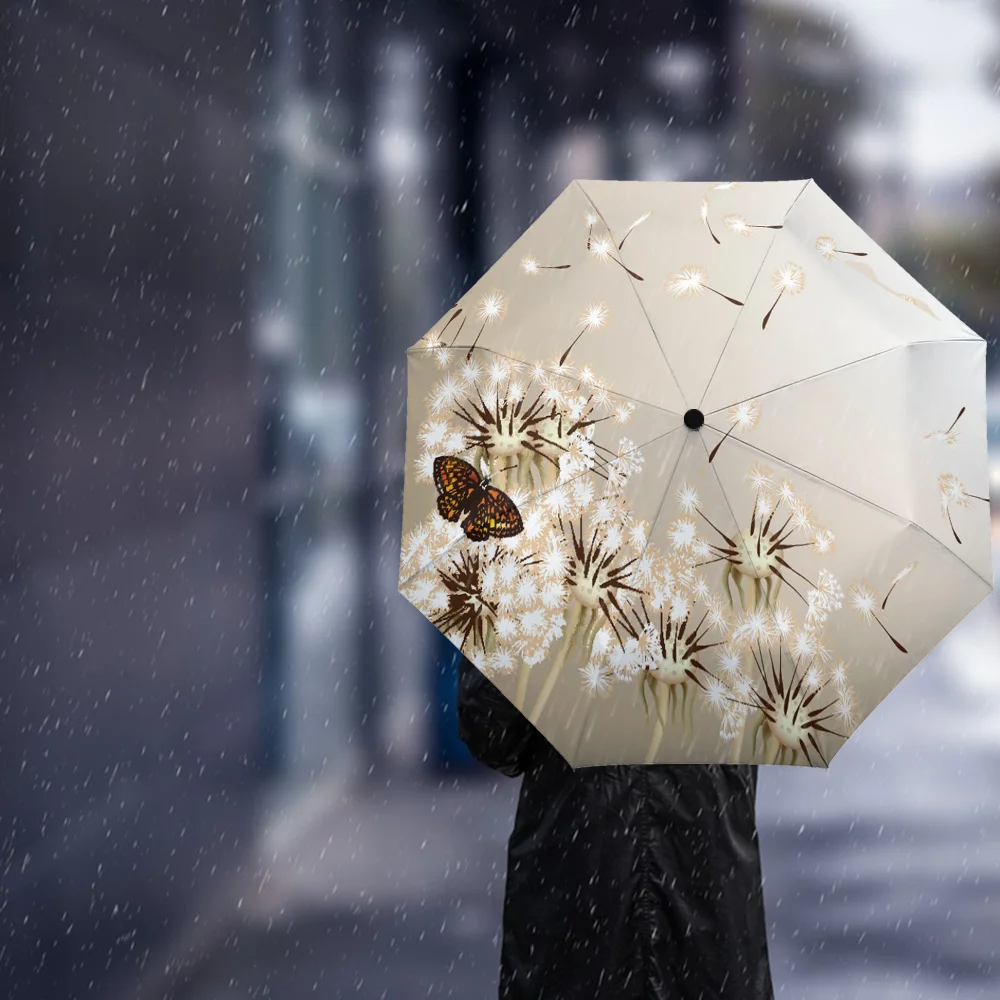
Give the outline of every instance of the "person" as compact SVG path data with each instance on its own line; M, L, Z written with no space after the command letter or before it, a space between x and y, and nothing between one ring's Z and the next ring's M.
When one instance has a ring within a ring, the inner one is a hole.
M652 765L587 767L574 770L484 674L464 656L460 659L457 704L459 735L477 761L507 777L523 776L508 852L503 916L499 995L502 1000L773 1000L756 823L756 765Z

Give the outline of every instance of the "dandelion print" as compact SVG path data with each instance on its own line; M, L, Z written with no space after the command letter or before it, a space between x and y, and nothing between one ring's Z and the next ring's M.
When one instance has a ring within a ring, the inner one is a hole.
M466 359L471 359L472 353L476 347L481 336L486 327L499 321L505 315L507 306L506 299L501 291L494 289L486 294L480 301L477 312L477 318L482 321L482 325L473 343L469 349Z
M652 211L648 211L635 220L629 227L624 236L618 245L618 250L620 251L630 234L653 214Z
M942 441L949 445L954 445L957 441L958 433L954 429L960 419L966 410L966 406L962 406L957 415L948 428L944 430L936 430L924 435L924 439L931 440Z
M818 742L818 734L828 734L845 741L849 734L838 731L827 724L843 725L845 713L840 704L850 695L845 687L828 690L831 680L823 677L822 667L808 658L788 653L779 641L776 651L763 643L755 644L750 650L756 676L751 675L739 689L732 690L729 698L755 718L749 734L752 755L756 755L757 733L761 734L762 763L797 765L803 758L808 766L814 766L813 753L825 768L828 764Z
M707 290L736 306L743 306L743 302L727 295L708 285L706 271L700 267L693 266L684 268L668 278L665 284L666 290L676 298L687 298L693 296L702 296Z
M641 590L631 584L631 568L636 561L635 557L618 562L619 548L609 543L607 527L602 523L585 526L585 516L580 514L577 523L569 522L570 561L564 581L570 593L570 605L563 640L529 717L532 724L536 724L546 705L568 655L575 644L580 643L583 658L589 658L599 622L611 622L614 616L624 617L622 601L628 594L641 594Z
M759 418L759 406L757 400L751 399L740 402L730 408L729 417L731 427L710 452L708 460L711 464L721 446L734 430L738 429L742 431L752 430L756 425Z
M669 603L655 601L650 609L640 599L638 611L634 606L617 625L628 634L642 656L638 678L641 698L648 718L647 688L652 693L656 712L654 730L644 760L654 764L668 728L680 727L682 738L687 742L693 735L693 718L694 686L704 691L712 675L699 658L701 653L722 644L723 639L705 643L706 636L715 629L724 630L726 622L723 615L712 616L712 608L705 611L693 626L695 602L683 594L675 593Z
M772 285L778 292L777 298L764 317L762 323L762 329L765 329L773 312L783 295L798 295L802 290L805 283L805 277L803 269L795 263L787 262L777 269L772 276Z
M572 349L584 334L590 330L600 330L606 325L610 312L605 302L597 302L588 306L580 321L581 329L559 360L560 366L565 363Z
M615 263L628 273L634 280L643 281L643 277L626 266L618 255L616 246L609 233L588 238L588 249L591 254L602 261L611 261Z
M899 651L905 654L907 650L888 630L875 613L877 598L871 587L864 583L858 583L851 587L848 596L852 608L859 613L864 620L869 623L873 621L878 624Z
M716 244L720 244L720 240L713 230L709 218L709 203L707 198L703 198L700 204L700 212L702 220L704 221L710 235Z
M727 229L738 235L745 236L751 235L753 230L757 229L778 230L782 229L784 225L770 225L750 224L743 216L736 214L730 214L723 217L723 222Z
M551 265L543 265L532 255L525 255L521 261L521 269L527 275L531 276L536 275L542 270L561 270L570 268L571 264Z
M962 544L952 520L950 508L952 504L961 507L970 507L970 500L978 500L989 503L989 497L982 497L967 493L961 481L951 473L942 473L939 477L939 490L943 513L947 520L957 543Z
M731 608L734 608L730 580L735 584L743 608L749 607L743 585L745 580L753 581L753 609L759 609L762 600L767 608L772 608L784 583L804 601L808 600L791 581L791 576L797 576L813 587L809 579L791 565L786 558L791 549L812 546L812 541L790 541L796 532L811 533L812 527L799 500L793 495L787 499L780 494L775 501L762 485L756 492L749 529L740 531L736 538L732 538L711 522L698 506L697 512L721 539L722 543L710 543L710 556L695 565L700 566L723 562L722 585ZM766 470L754 464L748 475L753 483L770 483ZM783 523L771 530L783 506L788 512Z
M917 566L917 562L913 561L905 567L895 576L891 582L885 597L881 604L882 610L885 610L889 597L899 582L906 578Z
M867 252L840 250L833 239L827 236L822 236L816 239L815 246L818 252L827 260L835 260L838 254L844 254L857 257L862 257L867 256Z

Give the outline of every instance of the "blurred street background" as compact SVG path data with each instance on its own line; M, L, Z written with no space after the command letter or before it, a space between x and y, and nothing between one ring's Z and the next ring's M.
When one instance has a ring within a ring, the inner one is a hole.
M989 343L992 485L1000 486L1000 384L995 347L1000 299L1000 4L994 0L642 0L612 5L471 0L365 3L330 0L7 0L0 16L0 998L218 999L495 997L504 866L518 783L482 773L457 739L451 647L396 593L403 465L405 352L573 178L758 180L812 177L867 231ZM1000 604L991 597L921 664L823 773L761 768L759 811L776 993L797 1000L1000 997Z

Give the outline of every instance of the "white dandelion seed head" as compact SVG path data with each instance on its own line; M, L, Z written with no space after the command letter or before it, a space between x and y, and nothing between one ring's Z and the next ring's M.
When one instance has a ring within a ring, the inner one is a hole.
M611 679L601 663L592 659L581 669L584 688L588 693L600 696L604 694L610 689Z
M830 678L837 689L845 687L848 683L847 665L843 659L836 661L830 669Z
M419 439L426 449L433 450L442 446L447 438L450 430L449 424L444 419L433 419L425 423L421 428L418 434Z
M759 417L759 406L757 400L750 399L741 402L732 407L730 411L730 420L733 425L741 430L750 430L755 427Z
M626 400L617 404L614 409L613 418L614 422L619 425L624 425L630 421L635 411L635 405L632 401Z
M685 482L681 486L677 491L676 495L678 504L684 513L691 514L697 511L701 506L698 493L696 489Z
M599 219L597 215L593 213L586 213L584 216L584 223L588 228L592 227L598 223Z
M723 646L718 654L720 668L726 677L733 677L741 673L743 669L742 662L742 657L740 651L733 644L727 644Z
M756 496L771 488L773 484L772 479L773 472L769 467L755 461L744 477L750 483L751 489Z
M521 261L521 267L523 272L528 275L537 275L539 272L539 261L532 255L525 255Z
M968 506L969 502L963 483L952 473L941 473L939 477L939 488L942 505L945 511L951 503L956 503L960 506Z
M679 518L668 526L667 534L674 550L683 550L689 548L694 541L696 536L697 526L693 520L686 518Z
M585 365L580 369L578 377L583 386L590 386L594 384L597 377L589 365Z
M874 616L877 603L877 598L872 588L865 583L858 583L851 587L848 594L848 598L852 608L860 614L865 620L870 622Z
M708 218L709 210L709 203L707 198L703 198L700 203L700 214L702 219L704 220Z
M774 626L772 622L770 613L765 609L752 609L743 613L738 620L732 634L733 640L740 643L751 644L760 643L768 645L774 637Z
M477 315L480 321L490 325L500 320L505 314L507 307L506 299L502 291L494 289L485 294L480 301L477 308Z
M816 690L823 684L823 676L822 669L817 663L813 663L807 669L803 675L803 686L810 690Z
M707 273L702 267L686 267L667 278L666 289L675 297L684 298L694 295L703 295L706 287Z
M820 527L812 527L812 536L811 547L817 554L824 555L828 554L832 551L836 539L832 531L826 528Z
M799 629L796 633L791 644L791 651L795 656L800 658L809 659L813 657L815 653L815 637L811 631L807 629Z
M837 246L835 241L830 236L821 236L817 238L815 245L816 250L827 260L832 260L836 257L837 251Z
M783 604L779 604L771 609L771 618L773 630L778 637L783 639L790 634L794 626L793 616L787 606Z
M776 289L783 293L794 295L802 291L805 283L805 275L803 269L798 265L792 262L786 262L774 271L772 275L772 283Z
M433 452L428 451L424 451L416 461L415 466L416 477L420 481L430 482L433 478L433 473L434 463L436 456Z
M606 324L610 314L610 310L605 301L597 301L588 305L580 319L580 324L587 330L595 330L603 328Z
M589 252L594 256L603 261L610 259L613 255L615 250L615 243L609 234L602 234L591 238L590 243Z
M700 560L707 560L712 554L710 543L705 539L699 536L691 545L690 553L694 557Z
M723 217L723 223L729 230L739 235L748 236L751 232L751 228L748 224L746 219L737 214L730 214Z
M779 485L777 491L780 501L784 503L790 507L794 507L798 502L793 486L789 480L783 479Z

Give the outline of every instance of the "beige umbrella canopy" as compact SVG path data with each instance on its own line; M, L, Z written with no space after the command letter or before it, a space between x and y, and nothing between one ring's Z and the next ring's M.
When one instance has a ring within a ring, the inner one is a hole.
M824 767L891 689L992 590L985 405L985 343L875 245L812 181L733 184L581 181L571 184L513 246L408 354L407 447L400 591L515 703L574 767L624 763L770 763Z

